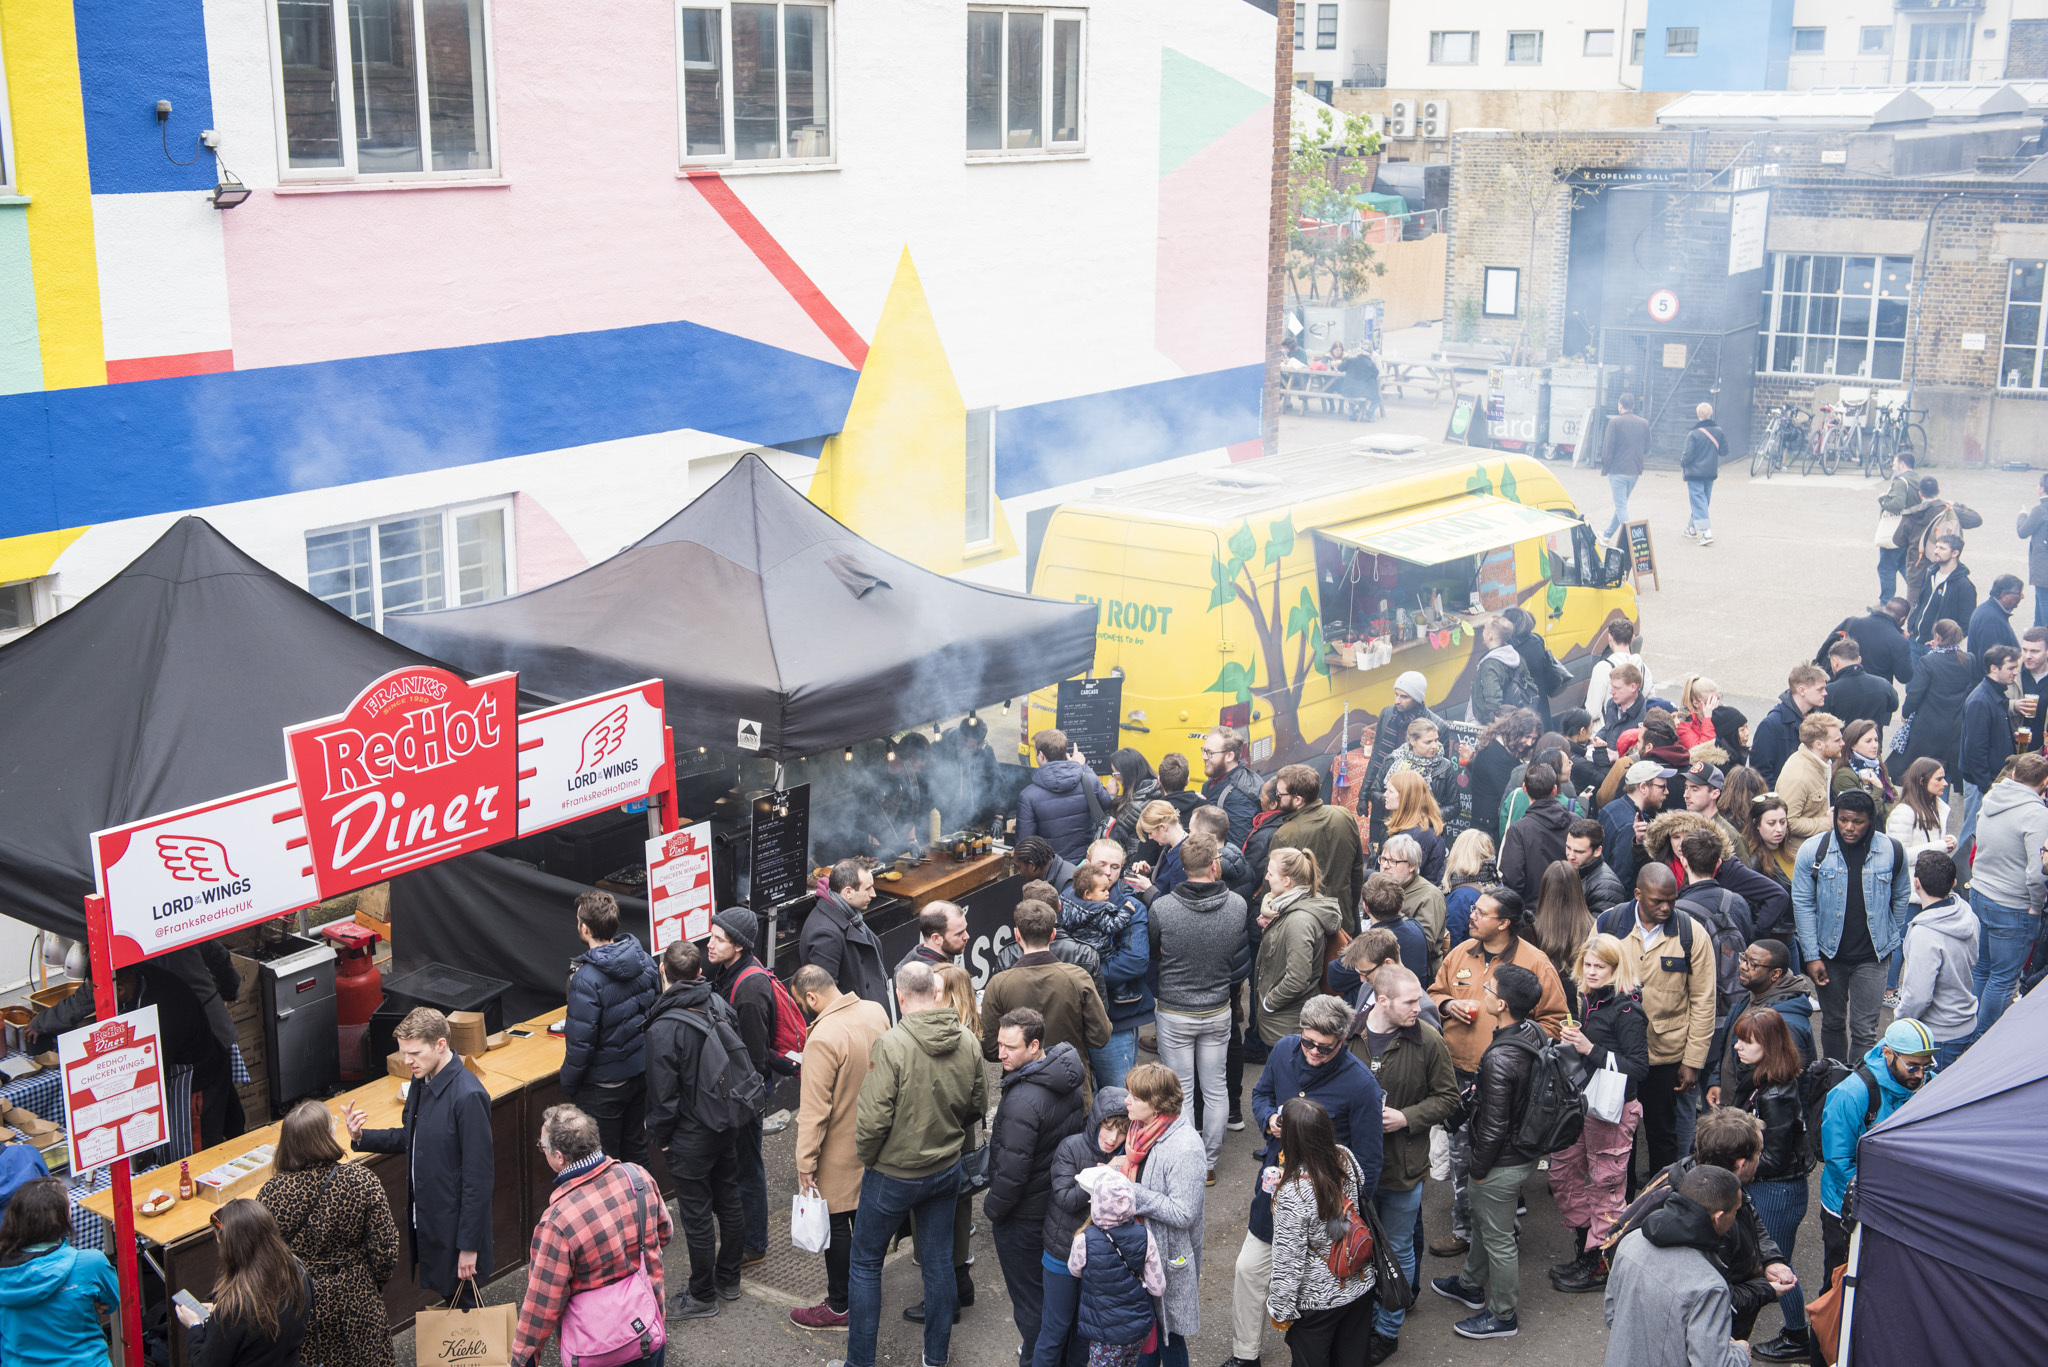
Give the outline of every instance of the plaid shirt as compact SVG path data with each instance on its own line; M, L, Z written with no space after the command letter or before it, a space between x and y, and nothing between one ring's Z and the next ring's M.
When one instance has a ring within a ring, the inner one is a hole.
M660 1250L671 1240L672 1228L666 1205L652 1177L641 1169L648 1224L636 1228L636 1196L624 1163L608 1159L556 1188L532 1236L527 1286L510 1359L515 1364L533 1364L545 1342L553 1335L572 1295L623 1280L633 1271L634 1260L646 1252L648 1273L658 1299L664 1299Z

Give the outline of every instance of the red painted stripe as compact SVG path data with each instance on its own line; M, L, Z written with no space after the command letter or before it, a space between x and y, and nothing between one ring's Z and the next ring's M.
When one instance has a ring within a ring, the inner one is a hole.
M1263 439L1253 439L1243 442L1232 444L1226 448L1232 463L1261 457L1264 453Z
M115 384L202 374L227 372L234 370L232 350L113 360L106 361L108 383Z
M856 370L864 365L868 345L714 170L691 171L685 176Z

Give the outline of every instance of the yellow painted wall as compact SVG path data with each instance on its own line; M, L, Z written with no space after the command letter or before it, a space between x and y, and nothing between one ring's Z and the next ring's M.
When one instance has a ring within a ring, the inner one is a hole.
M72 3L68 0L0 0L0 50L5 53L18 192L33 200L26 212L44 383L49 389L104 384L106 376L88 161Z

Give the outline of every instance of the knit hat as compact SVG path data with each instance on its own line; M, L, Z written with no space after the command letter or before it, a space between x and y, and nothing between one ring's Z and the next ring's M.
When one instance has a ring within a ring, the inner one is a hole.
M1091 1221L1105 1230L1127 1223L1135 1216L1134 1189L1130 1180L1121 1173L1113 1170L1106 1170L1095 1185L1091 1200Z
M755 947L759 932L758 919L754 912L738 908L730 908L716 914L713 918L713 925L722 930L733 942L750 951Z
M1909 1018L1900 1018L1893 1021L1882 1038L1882 1045L1898 1054L1913 1057L1928 1057L1935 1053L1937 1046L1927 1028L1919 1021Z
M1394 684L1395 691L1405 694L1419 704L1426 704L1426 695L1427 685L1425 676L1420 671L1411 670L1400 673Z

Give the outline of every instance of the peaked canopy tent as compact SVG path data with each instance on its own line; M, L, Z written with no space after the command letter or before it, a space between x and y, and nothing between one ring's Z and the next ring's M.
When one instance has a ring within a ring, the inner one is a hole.
M0 912L71 938L86 935L82 899L96 889L90 833L286 779L285 727L343 711L365 685L395 668L435 662L356 623L252 559L201 518L187 515L100 589L41 627L0 649Z
M560 701L655 676L665 680L667 715L678 745L751 750L776 761L817 754L1027 692L1086 671L1094 657L1096 608L974 585L923 569L863 540L811 503L751 453L721 480L648 536L608 560L550 586L492 603L386 619L392 637L473 673L517 670L522 691Z
M2041 1326L2048 1325L2048 1266L2041 1258L2042 1231L2048 1230L2048 1156L2039 1139L2048 1126L2048 991L2037 990L2014 1004L1967 1054L1862 1140L1856 1187L1861 1244L1847 1358L1856 1367L1905 1367L1940 1361L1952 1367L1998 1366L2041 1359Z

